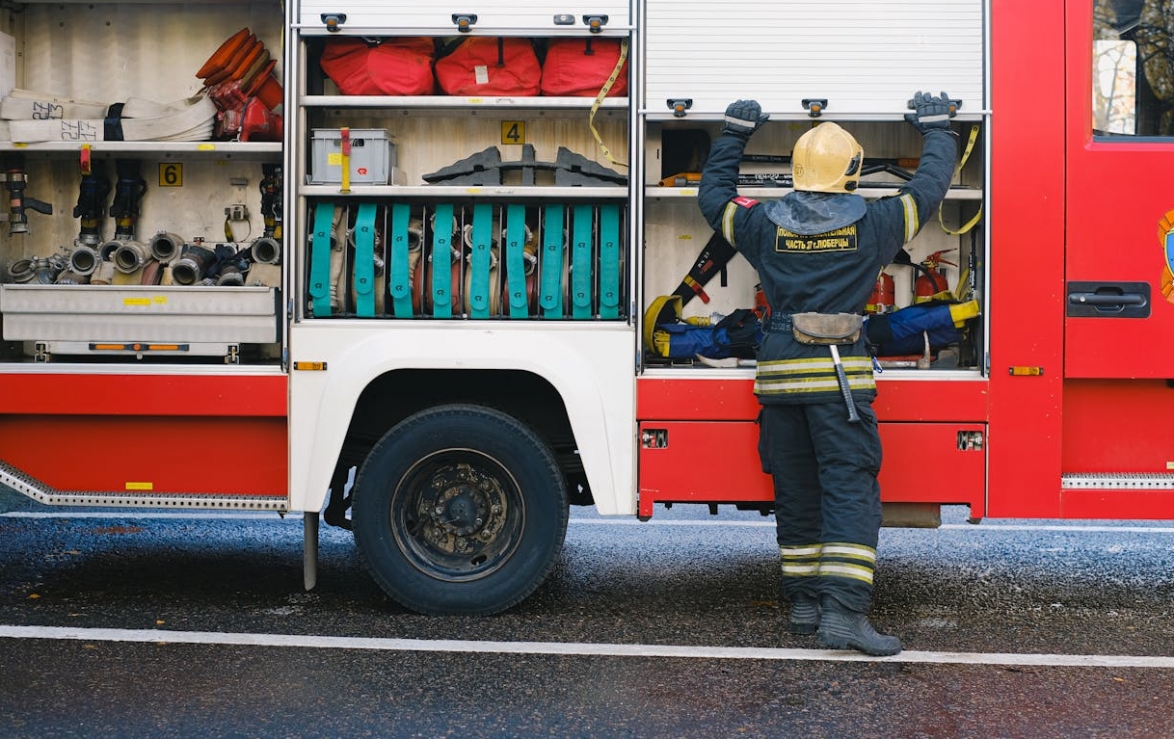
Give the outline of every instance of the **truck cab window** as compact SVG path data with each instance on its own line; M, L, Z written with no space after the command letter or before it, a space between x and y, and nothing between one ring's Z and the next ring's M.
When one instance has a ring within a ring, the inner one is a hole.
M1100 136L1174 136L1174 3L1169 0L1096 0L1094 5L1093 92L1092 96L1094 133Z

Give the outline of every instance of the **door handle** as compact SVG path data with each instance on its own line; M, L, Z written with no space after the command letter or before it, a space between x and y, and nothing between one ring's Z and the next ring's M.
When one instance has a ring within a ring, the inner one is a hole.
M1074 281L1067 284L1067 317L1138 318L1147 318L1150 314L1150 284L1146 282L1096 282Z

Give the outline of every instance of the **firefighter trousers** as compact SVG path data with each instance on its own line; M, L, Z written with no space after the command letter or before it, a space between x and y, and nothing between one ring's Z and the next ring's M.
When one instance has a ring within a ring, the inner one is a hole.
M849 424L843 401L789 405L764 405L760 419L760 454L764 470L772 474L784 594L791 598L797 594L830 595L852 611L867 612L871 603L877 543L881 521L880 491L877 480L882 454L876 418L869 402L856 400L861 423Z

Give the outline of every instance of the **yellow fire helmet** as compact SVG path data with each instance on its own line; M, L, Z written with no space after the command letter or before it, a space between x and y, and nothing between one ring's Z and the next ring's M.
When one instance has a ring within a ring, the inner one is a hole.
M795 144L792 159L793 186L795 190L832 193L853 193L858 187L863 161L863 150L854 137L834 122L825 122L804 133Z

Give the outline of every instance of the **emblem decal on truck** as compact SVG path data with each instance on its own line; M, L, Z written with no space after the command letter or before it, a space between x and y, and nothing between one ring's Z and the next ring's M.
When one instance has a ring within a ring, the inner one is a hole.
M1160 283L1160 291L1169 303L1174 303L1174 209L1166 213L1159 222L1158 237L1163 250L1165 260Z

